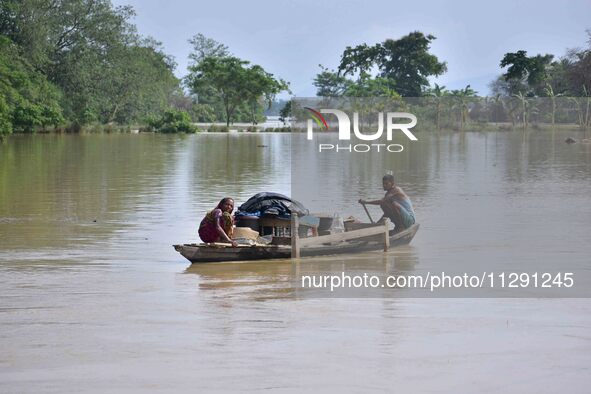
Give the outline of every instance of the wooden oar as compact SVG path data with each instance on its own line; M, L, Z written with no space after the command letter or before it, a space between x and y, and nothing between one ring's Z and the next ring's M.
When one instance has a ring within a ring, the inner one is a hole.
M360 202L361 206L362 205L372 224L375 223L370 214L365 204Z

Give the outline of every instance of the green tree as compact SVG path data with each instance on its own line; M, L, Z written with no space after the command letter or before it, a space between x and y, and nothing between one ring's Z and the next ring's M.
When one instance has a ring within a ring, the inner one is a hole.
M168 98L172 90L178 87L178 82L172 72L175 64L162 51L154 40L141 38L129 20L134 14L132 7L113 7L109 0L65 0L57 1L35 0L5 0L0 5L0 34L4 34L14 41L33 68L66 93L61 96L61 105L67 118L77 123L118 121L127 122L138 120L148 113L161 111L169 107Z
M587 96L590 91L591 93L591 30L587 30L588 39L587 43L589 45L584 49L569 49L564 59L563 59L566 65L565 77L568 88L570 94L576 96Z
M215 122L217 118L214 108L211 105L207 104L194 103L190 109L189 113L195 122Z
M344 93L345 96L356 97L386 97L396 99L401 96L392 88L392 83L389 79L381 77L372 77L368 72L361 72L358 79L354 82L350 83Z
M554 56L549 54L528 57L527 52L522 50L512 53L506 53L500 63L501 68L507 67L507 71L503 76L506 81L511 83L511 94L513 95L521 93L530 96L543 94L546 83L549 77L548 70Z
M288 100L285 104L280 111L280 115L279 120L285 125L290 117L292 117L292 100Z
M353 82L349 79L333 70L330 70L320 64L321 72L317 74L312 84L318 89L316 95L322 97L338 97L344 95L348 88Z
M529 97L536 96L548 96L548 94L561 95L574 97L583 96L591 90L591 30L588 30L588 45L585 49L577 48L567 50L566 55L553 62L553 55L547 54L528 57L526 51L519 51L506 53L501 61L500 65L507 68L506 72L496 80L490 83L490 87L493 95L499 94L506 97L522 94ZM551 93L547 88L548 84L553 88Z
M194 81L198 73L190 71L188 75L183 78L183 82L189 91L195 103L199 105L207 105L203 108L213 109L214 117L212 121L225 119L226 114L224 104L215 88L211 85L207 85L204 80L198 81ZM199 32L187 41L192 45L192 50L188 57L190 62L189 69L192 70L198 68L203 60L209 58L222 58L232 56L227 46L211 38L205 36ZM244 108L237 107L235 111L235 116L240 119L243 117Z
M192 65L197 66L207 57L226 57L231 55L227 46L203 35L204 34L198 33L187 41L192 45L192 51L189 55L189 59Z
M0 142L4 137L6 135L12 133L13 129L12 124L12 110L6 102L4 95L0 93Z
M173 60L162 51L160 42L148 39L129 47L119 47L117 51L113 50L110 57L110 64L105 64L104 68L110 68L110 74L108 80L110 86L103 86L103 92L110 100L103 105L104 110L101 120L109 122L117 121L121 123L143 119L151 113L160 112L170 105L172 96L179 88L179 80L174 76L173 71L176 65Z
M431 42L436 38L432 35L425 36L422 32L415 31L396 40L390 39L372 46L365 44L354 47L347 47L342 55L338 71L344 75L350 75L364 72L369 73L376 66L378 70L378 76L389 80L393 90L406 97L419 97L429 85L428 77L441 75L447 71L446 62L440 62L438 58L429 52Z
M339 97L343 96L354 97L384 97L399 98L400 96L393 87L392 81L383 77L374 77L369 73L365 71L361 71L356 80L350 79L332 70L320 66L323 70L314 78L314 84L317 88L317 96L328 97Z
M287 89L287 83L279 79L275 79L272 74L268 73L259 65L249 66L250 62L231 56L225 57L207 57L198 64L190 67L190 75L188 79L192 83L189 87L192 93L197 94L201 97L201 93L205 92L212 95L223 103L227 127L234 121L235 114L241 107L250 106L259 99L271 101L275 94Z
M280 79L274 78L273 74L268 73L260 65L254 65L246 69L245 92L246 90L245 98L247 101L250 114L250 121L255 125L259 119L256 116L258 110L261 110L263 105L267 108L270 108L276 95L282 91L288 90L288 83Z
M34 70L27 60L20 56L18 48L7 38L0 35L0 136L16 131L33 131L37 128L51 125L55 126L63 121L62 112L59 105L60 93L58 89L46 79L44 75Z

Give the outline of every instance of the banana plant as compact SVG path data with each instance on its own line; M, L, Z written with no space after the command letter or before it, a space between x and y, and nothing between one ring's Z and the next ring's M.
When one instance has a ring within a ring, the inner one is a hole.
M445 86L440 86L435 82L435 87L428 92L429 96L434 98L436 105L436 127L437 131L441 131L441 122L442 102L442 98L449 95L449 92L447 91Z
M551 114L551 121L553 129L554 129L555 124L556 106L556 98L564 95L561 93L556 94L551 86L548 82L545 90L546 95L550 98L552 107Z
M583 128L585 124L583 112L581 108L581 103L580 98L573 97L569 97L569 100L574 104L574 108L576 112L577 116L577 122L580 127Z
M587 88L583 85L584 96L586 97L586 108L585 112L584 121L585 128L589 128L591 125L590 106L591 108L591 95Z
M519 94L513 94L513 97L517 98L519 101L521 105L522 113L522 122L523 130L526 130L528 125L528 112L529 102L526 96L524 96L522 92L517 93Z
M464 89L451 91L450 95L454 98L455 103L454 108L458 109L460 128L463 132L465 124L467 124L469 120L469 108L468 104L469 102L469 98L475 97L477 92L472 89L468 84Z

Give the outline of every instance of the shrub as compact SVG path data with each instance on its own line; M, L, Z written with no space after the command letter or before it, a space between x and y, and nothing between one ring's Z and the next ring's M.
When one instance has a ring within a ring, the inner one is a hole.
M2 135L9 134L12 132L12 126L10 110L3 97L0 95L0 139L2 139Z
M208 132L222 132L226 133L229 132L229 127L225 125L219 126L221 125L217 125L213 124L209 127Z
M190 115L184 111L171 109L164 112L160 118L153 119L148 119L148 124L154 131L162 133L177 133L181 132L188 133L193 133L197 131L197 129L192 123Z
M63 122L62 110L59 105L60 93L59 89L54 85L41 73L34 68L25 58L20 55L19 50L7 37L0 35L0 134L8 134L13 131L20 132L34 132L40 128L51 125L55 126Z

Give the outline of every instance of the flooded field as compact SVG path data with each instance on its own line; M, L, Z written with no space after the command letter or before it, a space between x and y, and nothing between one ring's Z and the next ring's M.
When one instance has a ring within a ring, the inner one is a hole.
M377 164L364 159L320 162L311 183L318 183L305 194L292 180L294 159L299 171L313 165L305 156L292 158L292 137L287 134L208 134L177 136L144 134L60 135L13 136L0 146L0 389L3 393L42 392L163 392L184 391L199 392L273 389L280 392L325 391L381 392L386 391L491 391L526 392L587 391L591 358L591 309L589 281L591 260L591 145L563 143L568 134L581 139L582 133L518 132L510 133L420 134L418 144ZM172 243L197 242L197 227L203 215L227 195L235 197L237 207L255 193L269 191L292 194L312 210L366 217L356 199L381 196L380 178L389 168L413 200L421 228L412 244L385 253L266 262L221 263L192 266L171 247ZM444 269L460 271L493 266L498 269L569 269L579 274L579 298L544 298L544 293L531 293L529 298L508 298L500 292L450 298L433 297L411 298L404 291L374 294L369 298L353 293L344 298L303 296L294 284L301 272L424 272Z

